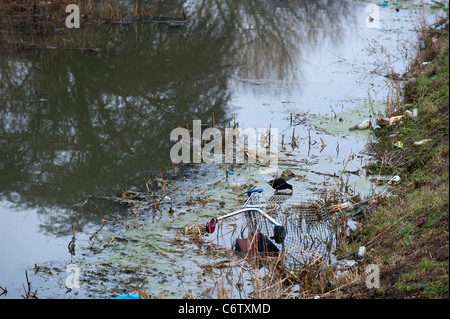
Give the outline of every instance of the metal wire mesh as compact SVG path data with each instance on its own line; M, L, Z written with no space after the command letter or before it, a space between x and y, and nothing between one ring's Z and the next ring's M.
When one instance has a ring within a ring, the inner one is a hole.
M262 210L274 219L270 220L256 211L249 211L245 213L248 228L250 234L261 233L275 245L279 251L283 250L286 254L285 262L285 266L289 268L294 268L309 265L328 263L331 259L331 252L336 243L331 219L329 217L325 202L319 198L313 198L305 199L297 196L281 195L274 195L266 197L259 193L252 193L244 206L246 208L257 208ZM283 242L277 243L274 239L274 228L277 224L273 220L284 226L286 232Z

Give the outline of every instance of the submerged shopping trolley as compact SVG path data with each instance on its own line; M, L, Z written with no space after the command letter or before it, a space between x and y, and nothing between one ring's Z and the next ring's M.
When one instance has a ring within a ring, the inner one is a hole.
M336 244L336 238L332 221L328 213L324 199L312 197L308 199L289 195L272 195L265 197L261 188L247 192L248 199L241 209L220 217L213 217L206 225L207 233L213 233L218 222L228 219L234 216L244 216L248 234L248 238L236 239L235 249L245 251L258 251L264 253L270 253L285 252L285 267L292 269L314 264L327 265L331 260L331 253Z

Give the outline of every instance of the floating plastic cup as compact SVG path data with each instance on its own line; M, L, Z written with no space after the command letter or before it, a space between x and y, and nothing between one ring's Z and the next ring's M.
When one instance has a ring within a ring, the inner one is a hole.
M378 125L376 125L371 129L374 131L380 131L381 129L382 128Z

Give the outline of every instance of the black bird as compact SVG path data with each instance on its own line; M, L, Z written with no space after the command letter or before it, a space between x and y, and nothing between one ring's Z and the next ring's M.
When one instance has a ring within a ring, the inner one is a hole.
M277 191L281 190L290 189L293 191L293 189L292 185L288 184L283 178L277 178L268 182L268 183L271 187Z

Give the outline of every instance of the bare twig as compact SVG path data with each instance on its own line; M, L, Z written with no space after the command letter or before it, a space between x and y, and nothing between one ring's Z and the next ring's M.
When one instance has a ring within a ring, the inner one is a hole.
M2 290L2 293L1 291L0 296L4 294L6 295L7 293L6 285L5 287L0 286L0 290Z
M75 255L75 231L74 226L72 226L72 230L73 234L72 240L69 242L68 247L69 252L71 255Z
M102 222L105 223L109 222L104 216L99 209L96 204L91 203L91 204L101 216L102 218Z
M25 299L38 299L37 294L37 288L34 292L32 291L31 290L31 284L28 277L27 271L25 271L27 283L27 288L26 290L24 285L23 287L25 292L25 295L20 295Z

